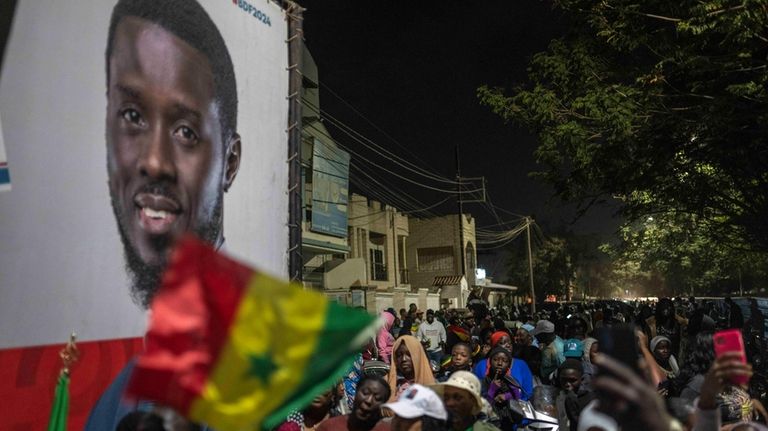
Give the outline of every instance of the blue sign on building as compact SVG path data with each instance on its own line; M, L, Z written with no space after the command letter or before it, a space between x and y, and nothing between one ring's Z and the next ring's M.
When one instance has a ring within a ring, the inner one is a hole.
M334 146L328 145L317 139L314 138L313 153L312 217L311 231L347 238L349 189L348 191L349 165L350 157L348 153Z

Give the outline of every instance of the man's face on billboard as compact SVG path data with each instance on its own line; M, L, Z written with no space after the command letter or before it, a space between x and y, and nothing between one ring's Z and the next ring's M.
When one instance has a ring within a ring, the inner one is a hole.
M110 59L106 132L110 196L124 246L128 267L134 279L134 295L145 304L157 285L171 243L184 232L191 231L210 243L216 244L221 241L223 191L227 180L232 181L225 162L225 149L214 90L212 71L205 56L182 40L157 25L135 17L122 18L116 29L112 54Z

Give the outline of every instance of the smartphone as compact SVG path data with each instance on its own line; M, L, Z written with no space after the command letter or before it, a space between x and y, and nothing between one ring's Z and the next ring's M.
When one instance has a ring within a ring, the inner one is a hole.
M608 355L625 365L640 375L640 371L638 363L640 355L634 326L629 324L620 324L609 327L599 329L597 333L598 349L601 353Z
M623 364L641 376L639 365L640 354L633 324L618 324L613 326L600 328L596 334L599 352L609 356ZM620 422L631 420L634 411L626 405L620 406L615 398L598 390L597 395L601 411L607 414ZM596 374L611 376L614 374L599 366Z
M742 363L746 363L745 347L740 329L730 329L716 332L713 337L714 349L716 357L719 357L728 352L740 352L740 360ZM731 383L735 385L743 385L748 383L748 379L747 376L735 376L731 379Z

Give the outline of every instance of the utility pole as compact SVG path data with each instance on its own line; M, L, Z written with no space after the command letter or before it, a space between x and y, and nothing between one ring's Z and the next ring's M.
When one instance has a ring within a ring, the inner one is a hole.
M536 311L536 299L534 287L532 258L531 237L530 229L531 227L532 221L530 217L525 217L526 222L527 238L527 247L529 270L530 293L531 297L531 314L534 314Z
M459 225L460 247L459 246L460 253L461 271L461 275L466 277L465 260L464 240L463 217L463 203L461 185L460 157L459 148L459 144L457 143L455 148L456 154L456 166L457 198L459 214Z

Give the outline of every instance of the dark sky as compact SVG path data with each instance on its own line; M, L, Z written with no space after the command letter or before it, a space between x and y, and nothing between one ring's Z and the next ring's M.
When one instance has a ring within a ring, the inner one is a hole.
M545 49L550 39L566 32L563 20L547 1L531 0L466 2L448 1L399 1L299 0L305 8L304 25L306 43L319 67L321 108L378 144L451 178L455 177L455 145L460 144L462 176L485 176L493 203L514 213L533 214L546 231L568 228L581 232L612 232L616 225L610 218L611 211L605 208L592 212L572 226L573 209L552 198L552 189L527 175L536 168L533 153L537 139L525 130L509 125L477 101L476 90L481 84L508 87L525 79L527 64L533 54ZM448 195L411 185L382 174L392 186L406 191L429 205L444 199ZM496 223L488 210L477 204L467 204L464 209L478 218L480 226ZM336 98L328 89L340 96L400 144L394 143ZM365 149L329 125L333 137L339 142L365 154ZM438 208L441 213L456 212L456 205L454 199Z

